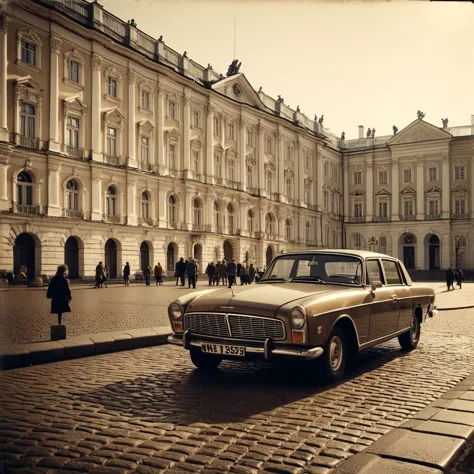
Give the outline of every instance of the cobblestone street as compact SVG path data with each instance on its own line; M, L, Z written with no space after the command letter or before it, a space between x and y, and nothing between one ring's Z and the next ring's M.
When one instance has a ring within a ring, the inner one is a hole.
M255 472L327 473L342 460L358 452L436 399L474 370L474 310L444 311L423 326L421 344L413 353L403 353L396 340L361 354L356 369L339 385L324 386L304 381L301 373L309 368L303 365L298 372L264 363L224 362L218 372L206 375L194 370L187 353L177 347L163 346L12 370L0 374L0 442L3 448L1 456L9 472L86 472L101 473L204 472Z

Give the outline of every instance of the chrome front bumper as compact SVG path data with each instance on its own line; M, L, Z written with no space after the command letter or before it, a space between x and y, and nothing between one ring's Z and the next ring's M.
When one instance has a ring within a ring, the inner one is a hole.
M272 343L270 339L264 341L264 347L253 346L246 342L245 347L246 353L254 355L261 355L266 361L274 357L279 358L294 358L302 360L311 360L320 357L324 351L322 347L300 348L296 346L292 348L285 347L285 348L272 347ZM212 342L222 344L239 345L238 341L228 342L230 341L225 341L207 340L201 339L199 335L191 335L187 330L181 338L172 333L168 338L168 343L181 346L188 350L192 347L197 347L201 348L202 344Z

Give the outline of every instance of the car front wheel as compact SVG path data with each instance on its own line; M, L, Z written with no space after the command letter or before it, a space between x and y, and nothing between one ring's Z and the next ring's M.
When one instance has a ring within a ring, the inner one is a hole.
M412 350L416 348L418 344L420 338L421 328L420 320L415 313L413 314L409 331L408 331L397 337L402 348L406 350Z
M222 362L222 358L219 356L207 354L202 352L200 348L192 347L190 350L190 356L191 360L195 366L199 368L208 370L217 368L220 364Z
M347 361L348 349L344 333L340 327L335 327L332 331L328 339L322 356L317 361L319 365L319 371L325 382L332 382L340 380L343 377Z

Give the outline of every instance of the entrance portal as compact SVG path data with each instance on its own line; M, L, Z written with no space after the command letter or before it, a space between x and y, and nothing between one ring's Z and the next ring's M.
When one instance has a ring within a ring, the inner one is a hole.
M21 266L26 266L26 275L29 280L35 277L35 253L36 249L35 242L32 236L26 233L20 233L15 240L13 249L14 259L14 272L16 276Z
M268 268L270 264L274 257L274 251L272 246L270 244L267 248L266 253L266 268Z
M438 236L433 234L429 239L429 270L438 270L440 267L440 242Z
M223 247L224 253L224 257L227 263L233 259L233 248L231 242L227 241L225 241Z
M69 237L66 242L65 247L65 263L68 267L69 271L69 279L75 279L79 277L79 247L77 239L74 237Z
M175 270L175 244L170 242L167 248L167 272L174 272Z
M416 243L416 236L412 234L405 234L403 241L403 260L404 264L407 269L415 269L416 265L416 255L415 251Z
M140 256L141 270L144 271L150 265L149 252L149 247L148 243L144 241L142 243L140 247Z
M111 279L117 278L117 245L113 239L108 239L105 245L105 265L107 265L109 273L108 278L113 278Z

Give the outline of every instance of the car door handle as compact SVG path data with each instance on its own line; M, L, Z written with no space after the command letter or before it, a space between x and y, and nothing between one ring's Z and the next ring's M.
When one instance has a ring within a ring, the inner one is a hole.
M394 304L395 303L398 301L398 298L396 294L391 294L393 295L390 295Z

